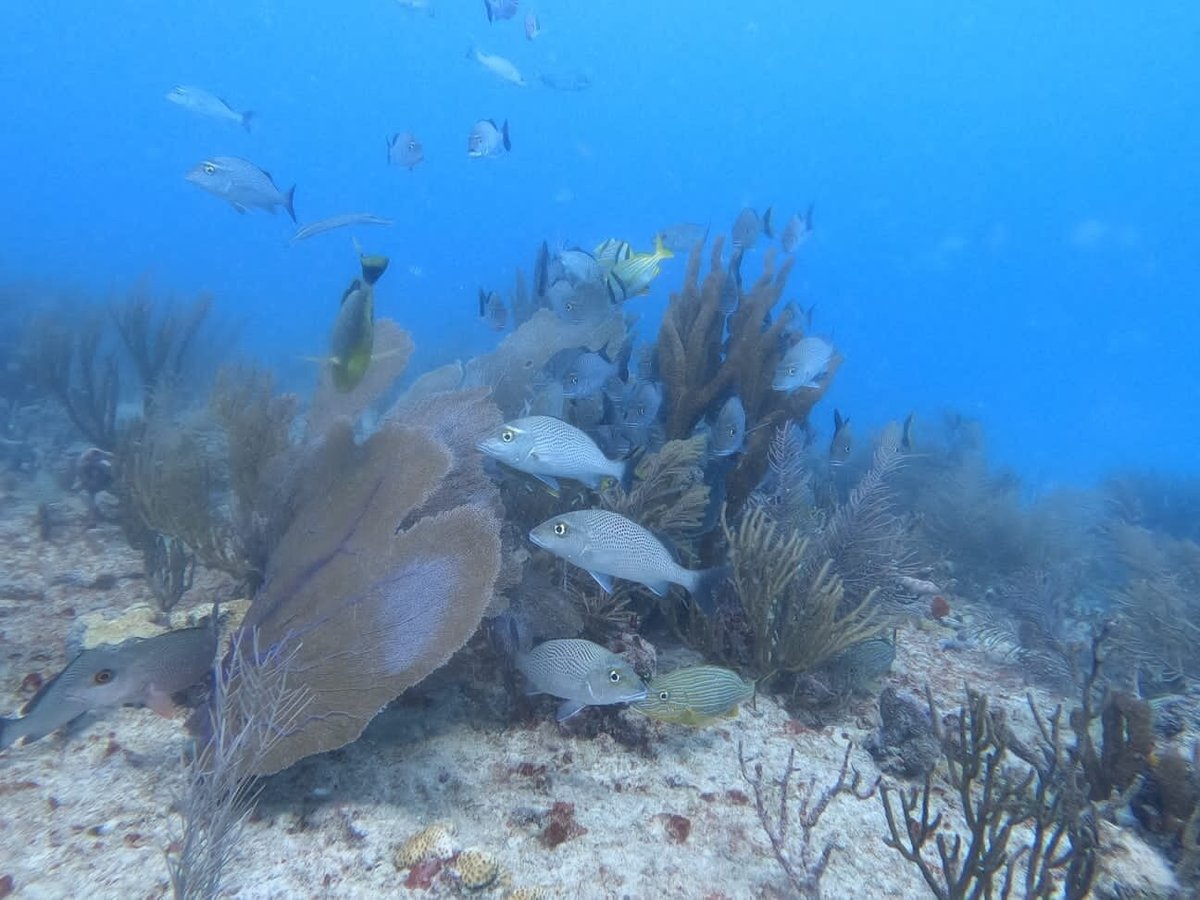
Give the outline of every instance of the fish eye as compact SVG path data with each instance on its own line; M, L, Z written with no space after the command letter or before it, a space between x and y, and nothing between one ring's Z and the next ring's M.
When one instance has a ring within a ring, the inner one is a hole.
M622 677L619 671L612 669L609 673L609 681L614 684L620 683Z
M505 429L501 434L501 440L507 443L512 441L515 437L514 432L510 429Z
M572 301L567 301L564 305L566 311L569 312L573 311L574 305Z
M407 146L410 151L415 151L419 148L419 144L415 141L409 141Z
M578 376L574 374L569 376L570 383L573 385L578 385Z
M668 701L670 696L669 691L665 690L661 690L658 695L658 699L663 702Z
M114 676L114 671L108 668L97 671L93 677L94 683L102 685L110 682Z
M796 367L793 366L788 368L788 374L789 376L793 376L795 375L797 371Z
M203 166L203 171L207 174L211 175L215 173L216 169L215 164L205 162Z
M730 437L736 436L737 430L736 426L729 426L729 433Z
M553 527L554 533L558 536L564 536L568 530L568 526L563 522L557 522Z

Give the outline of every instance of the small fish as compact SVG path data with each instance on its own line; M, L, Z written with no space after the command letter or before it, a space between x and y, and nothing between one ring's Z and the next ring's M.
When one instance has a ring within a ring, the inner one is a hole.
M350 213L332 216L301 226L292 236L289 243L294 244L302 240L340 228L358 225L371 225L390 226L395 223L390 219L367 213Z
M518 0L483 0L489 23L499 20L510 19L516 15L518 8Z
M746 431L746 415L743 403L738 395L734 393L723 405L714 422L712 430L712 453L718 457L725 457L741 452L744 446Z
M906 417L903 423L900 444L900 448L906 453L911 453L913 450L913 430L915 422L915 412L910 412Z
M595 248L593 255L599 265L604 269L610 270L615 265L632 257L634 253L632 245L627 241L611 238L603 241Z
M499 156L511 150L508 122L504 122L499 129L492 119L478 120L472 127L468 139L468 156L472 158L478 158Z
M364 378L371 362L374 343L374 300L373 285L388 267L388 257L359 254L363 277L354 279L344 293L331 334L329 363L332 383L339 392L352 391Z
M486 292L481 288L479 292L479 316L486 320L493 331L502 331L507 327L508 311L506 304L498 292Z
M812 216L814 207L810 204L803 218L797 212L790 217L780 237L780 244L784 251L789 254L793 252L806 241L813 231Z
M625 426L631 428L647 428L655 422L663 402L663 386L659 381L639 380L632 385L622 400L623 409L622 420Z
M854 644L842 651L821 667L829 679L831 688L839 692L848 692L865 689L879 681L890 669L895 658L895 646L893 640L886 637L876 637Z
M558 478L570 478L597 490L605 478L622 481L626 473L626 462L607 458L592 439L578 428L558 418L538 415L517 419L506 423L494 434L480 441L477 446L481 452L513 468L536 477L556 492L559 488Z
M545 294L552 309L563 320L574 324L595 323L607 318L612 313L612 305L607 291L601 283L594 281L584 281L575 286L565 278L552 283Z
M849 417L843 418L839 411L835 409L834 414L835 429L829 450L829 458L831 465L836 466L843 465L849 457L852 449L852 436Z
M648 293L650 284L660 272L660 264L663 260L671 258L674 254L663 246L661 234L655 238L655 247L652 253L634 253L631 247L628 255L615 261L609 269L605 278L613 303L620 303L632 297Z
M273 213L276 206L282 206L295 223L294 199L295 185L285 194L278 189L269 173L249 161L234 157L213 157L198 164L185 175L186 180L214 195L229 202L240 214L251 208L261 208Z
M772 386L774 390L790 392L799 388L818 388L817 379L827 371L833 357L833 347L823 339L815 337L808 337L800 340L788 350L778 364L775 371Z
M707 240L709 226L692 223L682 223L666 227L659 235L665 247L675 253L690 252L697 244L701 244Z
M541 33L541 27L537 16L535 12L531 11L524 16L524 32L527 40L532 41L538 38Z
M658 596L665 596L671 583L683 586L706 613L714 609L712 589L725 574L726 569L690 570L679 565L661 542L648 530L621 515L602 509L577 510L556 516L535 527L528 536L534 544L586 570L607 593L612 591L614 577L641 583Z
M732 243L734 248L749 249L753 248L757 241L760 233L765 233L768 238L773 237L771 222L772 211L769 207L761 217L753 208L747 207L742 210L736 218L732 228Z
M411 171L424 160L422 142L411 132L394 133L387 139L388 163L405 167Z
M719 309L726 316L732 315L738 308L742 295L742 280L740 272L740 267L744 251L739 247L732 252L725 278L722 282L719 295Z
M600 265L594 256L586 251L576 248L561 250L556 257L557 264L568 278L577 283L601 280L601 269Z
M710 665L699 665L678 669L655 677L646 684L646 697L633 703L631 708L651 718L668 723L696 727L704 727L722 719L736 716L739 704L750 699L755 693L755 682L745 680L732 670Z
M472 47L467 52L467 57L475 59L479 64L502 80L522 87L526 85L525 79L515 65L505 57L486 53Z
M559 639L544 642L517 656L516 666L529 682L529 693L546 693L564 700L557 711L557 720L562 723L589 705L609 705L640 700L646 697L646 687L629 663L604 647L582 639Z
M149 638L132 638L116 645L106 645L82 651L59 673L46 683L15 717L0 718L0 749L35 741L93 711L133 704L144 705L167 717L174 709L172 696L202 680L213 664L216 648L216 633L211 626L175 630Z
M617 373L618 364L608 360L597 352L582 352L575 359L564 374L561 380L565 397L572 399L587 397L599 392L607 380Z
M235 122L241 125L249 132L256 117L252 111L237 111L221 98L201 88L183 85L176 85L165 95L168 100L195 113L213 118Z
M553 90L569 92L579 92L589 89L592 84L591 78L584 72L544 72L539 74L538 79L545 86Z

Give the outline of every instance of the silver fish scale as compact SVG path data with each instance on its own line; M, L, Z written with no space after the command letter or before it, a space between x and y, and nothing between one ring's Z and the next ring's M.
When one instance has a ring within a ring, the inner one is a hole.
M608 557L605 562L619 560L627 564L635 564L641 574L651 573L654 578L677 577L681 568L663 545L651 532L634 522L616 513L595 509L566 514L561 518L574 519L575 527L586 528L589 535L589 551L594 555L604 554ZM630 566L622 565L615 569L605 569L620 577L622 571L630 571Z
M534 448L540 461L569 468L573 471L602 471L612 467L612 463L586 434L561 420L547 416L534 416L512 422L512 428L529 433L534 439Z
M537 688L553 695L566 698L574 698L583 694L589 674L601 667L621 664L622 660L610 651L592 642L580 639L562 639L544 642L519 658L517 667Z

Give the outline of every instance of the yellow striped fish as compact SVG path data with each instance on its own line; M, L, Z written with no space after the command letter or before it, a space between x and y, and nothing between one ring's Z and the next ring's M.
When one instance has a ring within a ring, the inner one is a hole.
M607 269L605 280L611 298L614 303L620 303L632 297L648 293L650 284L660 272L660 262L672 258L674 254L664 246L661 233L655 237L655 250L650 253L635 253L627 242L607 240L597 248L597 259L601 264L602 270ZM612 263L606 263L610 253L612 257Z
M631 708L659 721L694 727L704 727L724 718L731 718L737 715L738 705L753 696L755 689L754 682L744 680L735 671L710 665L700 665L678 669L658 676L647 683L646 697L633 703Z

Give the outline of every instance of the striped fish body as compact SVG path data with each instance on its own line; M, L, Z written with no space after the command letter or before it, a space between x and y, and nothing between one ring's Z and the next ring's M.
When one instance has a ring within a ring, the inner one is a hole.
M546 693L567 701L560 706L558 718L561 722L588 705L608 705L642 699L646 694L645 685L625 660L603 647L582 639L547 640L517 657L516 666L529 682L530 693Z
M828 369L833 357L834 349L827 341L816 337L806 337L794 344L785 354L778 364L775 371L772 386L775 390L788 392L801 388L819 388L817 380Z
M619 303L629 298L648 292L650 284L660 272L660 265L663 260L671 258L674 254L663 245L662 234L655 237L655 248L653 252L640 254L631 252L623 259L614 260L606 275L606 281L613 303Z
M530 416L505 423L498 431L477 444L480 451L515 469L537 477L557 491L557 478L570 478L597 489L604 478L621 479L625 471L625 463L608 459L590 437L579 429L560 419L549 416Z
M665 722L702 728L720 719L736 715L738 705L752 697L755 689L754 683L744 680L734 671L716 666L702 665L679 669L657 676L647 684L647 697L632 704L633 708L649 717Z

